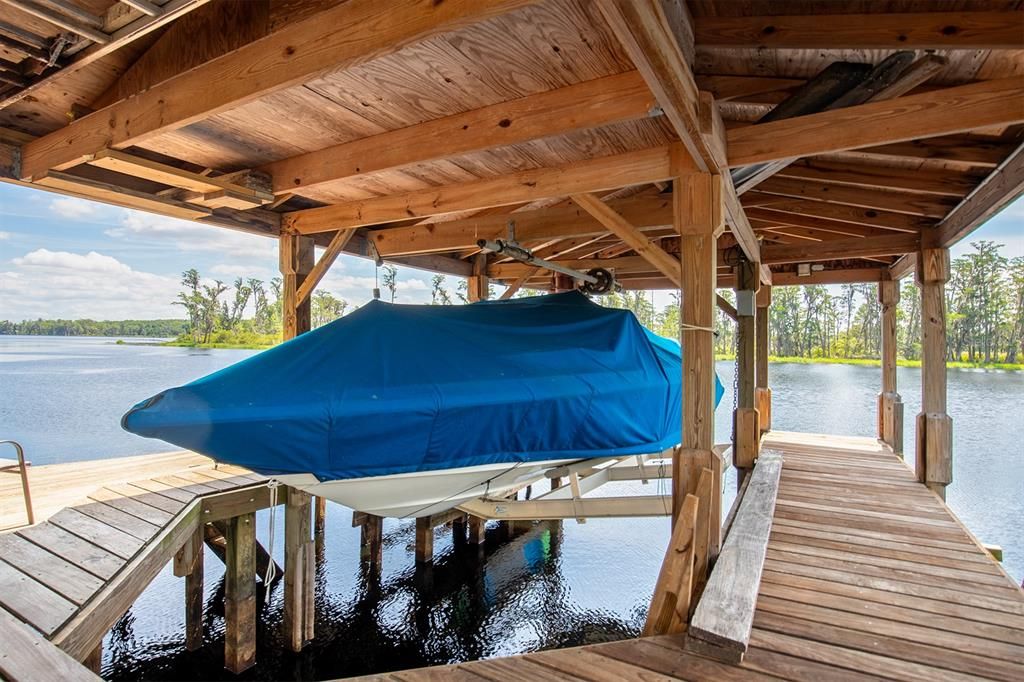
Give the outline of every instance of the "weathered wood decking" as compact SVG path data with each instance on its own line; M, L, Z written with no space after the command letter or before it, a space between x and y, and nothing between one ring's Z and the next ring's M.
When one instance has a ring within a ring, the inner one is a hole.
M205 457L180 454L61 465L36 476L42 483L43 523L0 534L0 642L31 642L37 657L25 657L25 650L15 643L0 650L0 677L11 679L38 679L44 671L59 672L52 667L69 663L47 640L81 661L92 651L112 624L137 598L153 578L203 522L241 513L249 507L266 506L264 478L233 466L214 468ZM50 505L79 491L84 485L92 489L87 496L51 515ZM145 471L150 477L130 480ZM110 462L125 462L108 468Z
M902 461L871 439L773 432L763 446L784 452L784 464L749 647L742 664L730 665L683 650L684 635L661 636L373 676L376 680L480 680L759 679L1024 679L1024 594L935 494L920 484Z

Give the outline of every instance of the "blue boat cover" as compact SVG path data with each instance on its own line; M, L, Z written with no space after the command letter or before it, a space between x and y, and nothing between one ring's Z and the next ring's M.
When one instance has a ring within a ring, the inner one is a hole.
M135 406L122 418L122 426L132 433L161 440L266 474L311 473L323 481L490 464L661 452L679 442L681 429L681 364L679 344L646 331L629 311L601 307L575 292L460 306L397 305L374 301L343 318L186 385L167 390ZM716 378L716 406L723 391Z

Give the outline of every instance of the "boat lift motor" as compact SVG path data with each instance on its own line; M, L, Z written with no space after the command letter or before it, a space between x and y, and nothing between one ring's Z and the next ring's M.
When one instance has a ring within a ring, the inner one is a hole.
M606 294L617 288L613 274L605 268L593 268L585 272L577 270L534 256L530 250L520 245L515 239L515 226L514 221L509 221L508 228L509 238L505 240L499 239L494 240L480 239L476 243L481 250L505 256L522 263L531 265L566 275L580 282L579 289L587 295L597 295Z

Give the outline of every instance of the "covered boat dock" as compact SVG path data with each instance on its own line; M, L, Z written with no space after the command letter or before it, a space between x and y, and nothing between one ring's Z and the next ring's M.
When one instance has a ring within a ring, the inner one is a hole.
M1024 190L1024 13L1016 0L809 2L678 0L249 0L0 0L0 180L278 240L287 339L310 330L310 295L342 252L466 278L471 300L486 298L489 284L562 292L576 283L536 259L578 272L603 268L624 288L680 290L685 389L680 447L671 453L673 534L645 634L656 638L456 667L467 677L508 678L520 665L558 677L595 656L684 679L727 670L729 676L1021 677L1022 595L942 503L953 474L952 421L947 412L944 292L951 248ZM772 433L768 316L772 286L877 282L883 309L877 444L822 435L817 443ZM718 306L729 311L739 329L737 403L729 458L748 484L730 521L722 508L722 452L715 448L712 327ZM297 652L312 638L311 540L323 503L294 490L285 495L287 642ZM905 419L896 378L895 316L901 278L916 279L922 308L922 413ZM229 591L240 647L231 669L243 671L259 658L244 645L255 626L253 571L239 571ZM2 624L43 650L52 636L5 607ZM513 238L531 255L519 260L481 247L478 241ZM77 660L95 659L102 631L68 651ZM900 461L905 420L913 437L913 474ZM12 669L0 653L0 673L15 680L40 670ZM380 523L363 517L368 548L378 542ZM15 582L43 585L2 558ZM756 541L752 552L729 553L730 541ZM715 295L718 287L736 290L735 308ZM755 580L730 581L730 566Z

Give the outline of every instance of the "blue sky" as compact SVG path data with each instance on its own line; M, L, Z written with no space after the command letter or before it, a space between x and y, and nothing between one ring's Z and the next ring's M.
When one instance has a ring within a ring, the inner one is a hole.
M207 279L220 279L230 284L238 276L269 279L277 275L276 240L73 198L0 182L0 319L73 318L115 319L181 317L181 308L170 305L179 289L180 272L193 266ZM367 260L343 255L320 286L358 306L371 299L374 282L374 265ZM985 239L1005 244L1005 256L1024 256L1024 198L1020 198L952 250L956 256L970 249L969 241ZM430 298L430 273L400 267L397 302L427 302ZM447 286L454 292L458 279L449 276ZM657 305L667 303L667 295L654 298Z

